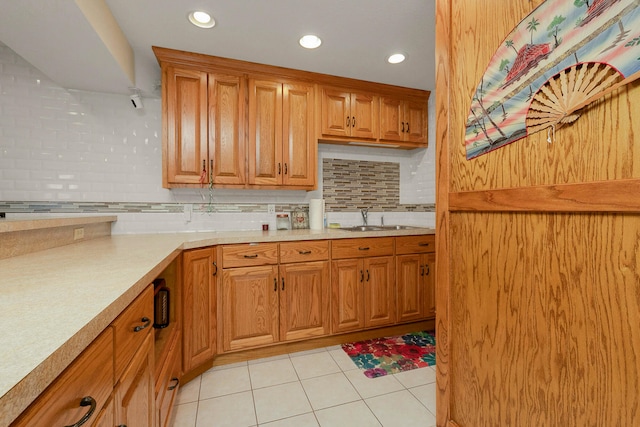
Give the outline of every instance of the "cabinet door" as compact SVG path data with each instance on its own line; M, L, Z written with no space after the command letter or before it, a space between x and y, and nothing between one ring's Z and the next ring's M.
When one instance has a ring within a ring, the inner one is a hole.
M378 115L378 97L372 95L361 93L351 93L351 136L360 138L375 139L378 137L378 126L379 122Z
M281 341L310 338L327 335L330 330L329 315L330 288L329 283L329 261L314 262L280 265L280 337Z
M283 168L282 151L282 84L274 81L265 81L250 79L249 85L249 183L260 185L279 185L282 181Z
M168 67L165 73L165 100L166 132L164 137L165 153L163 175L163 186L169 187L173 184L200 184L202 172L208 168L206 162L208 157L207 118L207 74L203 72Z
M404 141L403 103L401 99L388 97L380 97L380 139L395 141Z
M425 270L423 262L423 255L417 254L412 254L408 255L400 255L396 257L397 289L397 314L398 322L403 322L423 319L426 308L424 302L424 291L423 286Z
M112 395L105 405L100 411L96 417L96 419L92 427L113 427L115 424L115 412L114 399Z
M283 84L283 128L282 132L283 184L293 186L308 186L315 187L317 178L316 173L317 143L314 138L314 89L312 85L292 84Z
M380 257L378 258L368 258L363 260L364 275L365 327L372 327L393 324L395 321L395 278L393 257Z
M183 335L183 368L186 373L201 364L213 358L216 352L216 277L218 269L216 262L216 247L183 251L184 278L183 283Z
M426 100L422 101L407 100L405 103L404 113L405 127L405 140L409 142L422 143L427 143L427 109L428 105Z
M155 426L154 418L155 418L154 368L153 335L149 334L137 352L122 376L116 390L116 425L151 427Z
M329 136L338 136L347 137L351 135L351 94L347 91L330 88L322 88L321 103L321 134Z
M279 321L278 316L278 266L271 266L247 267L228 269L224 269L223 274L222 294L223 348L227 351L259 346L277 342Z
M208 79L208 103L209 113L208 117L209 135L209 171L214 184L245 184L245 155L244 120L245 116L244 107L245 93L244 80L240 76L209 74Z
M364 273L362 260L354 259L345 259L343 260L337 260L332 262L331 272L332 300L332 333L360 330L365 327L364 316L364 300L363 289Z
M424 305L426 309L426 317L436 317L436 293L435 270L435 253L429 253L423 255L425 273L424 278Z

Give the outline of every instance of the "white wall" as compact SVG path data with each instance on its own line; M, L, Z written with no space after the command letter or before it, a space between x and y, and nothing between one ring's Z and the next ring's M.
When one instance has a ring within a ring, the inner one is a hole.
M127 96L62 89L0 42L0 201L58 202L63 201L90 202L146 202L203 204L209 201L209 189L187 190L169 190L161 188L161 102L159 98L144 98L144 110L133 109ZM400 191L402 204L435 204L435 134L434 95L429 106L429 149L408 151L327 145L320 145L318 162L321 175L323 157L399 162L401 174ZM193 214L189 222L184 214L146 213L119 214L113 233L209 230L256 229L263 222L276 224L271 216L259 213L244 214L230 213L209 214L205 212ZM214 203L302 203L321 195L321 188L315 192L294 191L214 190ZM385 221L434 226L434 213L385 213ZM356 224L359 220L356 214L329 215L329 219Z

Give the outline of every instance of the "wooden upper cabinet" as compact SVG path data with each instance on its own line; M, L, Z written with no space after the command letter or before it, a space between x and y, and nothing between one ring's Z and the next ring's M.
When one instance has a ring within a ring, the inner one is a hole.
M396 97L382 96L380 99L380 140L404 142L426 145L427 141L427 115L428 99L407 99Z
M321 98L321 136L350 137L355 138L374 139L378 138L378 97L374 95L346 90L337 88L323 87Z
M163 186L169 188L178 184L200 184L202 172L208 159L207 116L207 73L189 69L183 69L172 67L167 67L163 72L163 114L166 118L163 129L163 164Z
M208 117L209 135L209 172L213 175L207 178L215 184L242 184L246 183L245 174L245 141L243 124L245 119L245 80L239 76L228 75L208 74L208 103L209 113Z
M314 189L317 182L316 170L317 144L314 138L314 88L312 84L288 83L272 80L249 79L249 176L248 181L249 185L283 187L293 187L303 189Z
M168 66L163 72L164 88L163 114L166 118L163 139L164 150L163 187L175 187L200 185L209 183L239 185L245 184L245 140L243 132L244 114L244 79L240 76L209 73L201 71Z

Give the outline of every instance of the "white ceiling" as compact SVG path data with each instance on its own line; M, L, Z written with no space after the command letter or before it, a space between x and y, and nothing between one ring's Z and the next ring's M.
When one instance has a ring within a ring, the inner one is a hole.
M0 0L0 40L62 87L110 93L130 93L130 87L138 87L147 95L157 95L161 72L150 46L158 46L304 70L433 91L435 84L434 46L435 34L434 0L113 0L104 0L133 50L135 62L135 81L130 80L74 0ZM217 23L213 29L200 29L187 22L187 14L194 9L202 9L212 13ZM298 38L307 33L318 34L323 40L322 46L315 50L305 50L298 45ZM393 65L386 63L386 57L399 49L408 57L404 63Z

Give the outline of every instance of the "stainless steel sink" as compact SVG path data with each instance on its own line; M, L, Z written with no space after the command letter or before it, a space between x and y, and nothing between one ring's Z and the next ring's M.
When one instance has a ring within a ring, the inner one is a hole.
M361 226L341 227L342 230L358 232L371 231L401 230L410 229L418 228L418 227L403 225L389 225L381 226L367 225L365 226Z
M358 226L344 227L340 228L343 230L350 231L361 231L359 232L368 231L382 231L386 229L380 226L374 226L368 225L366 226Z

